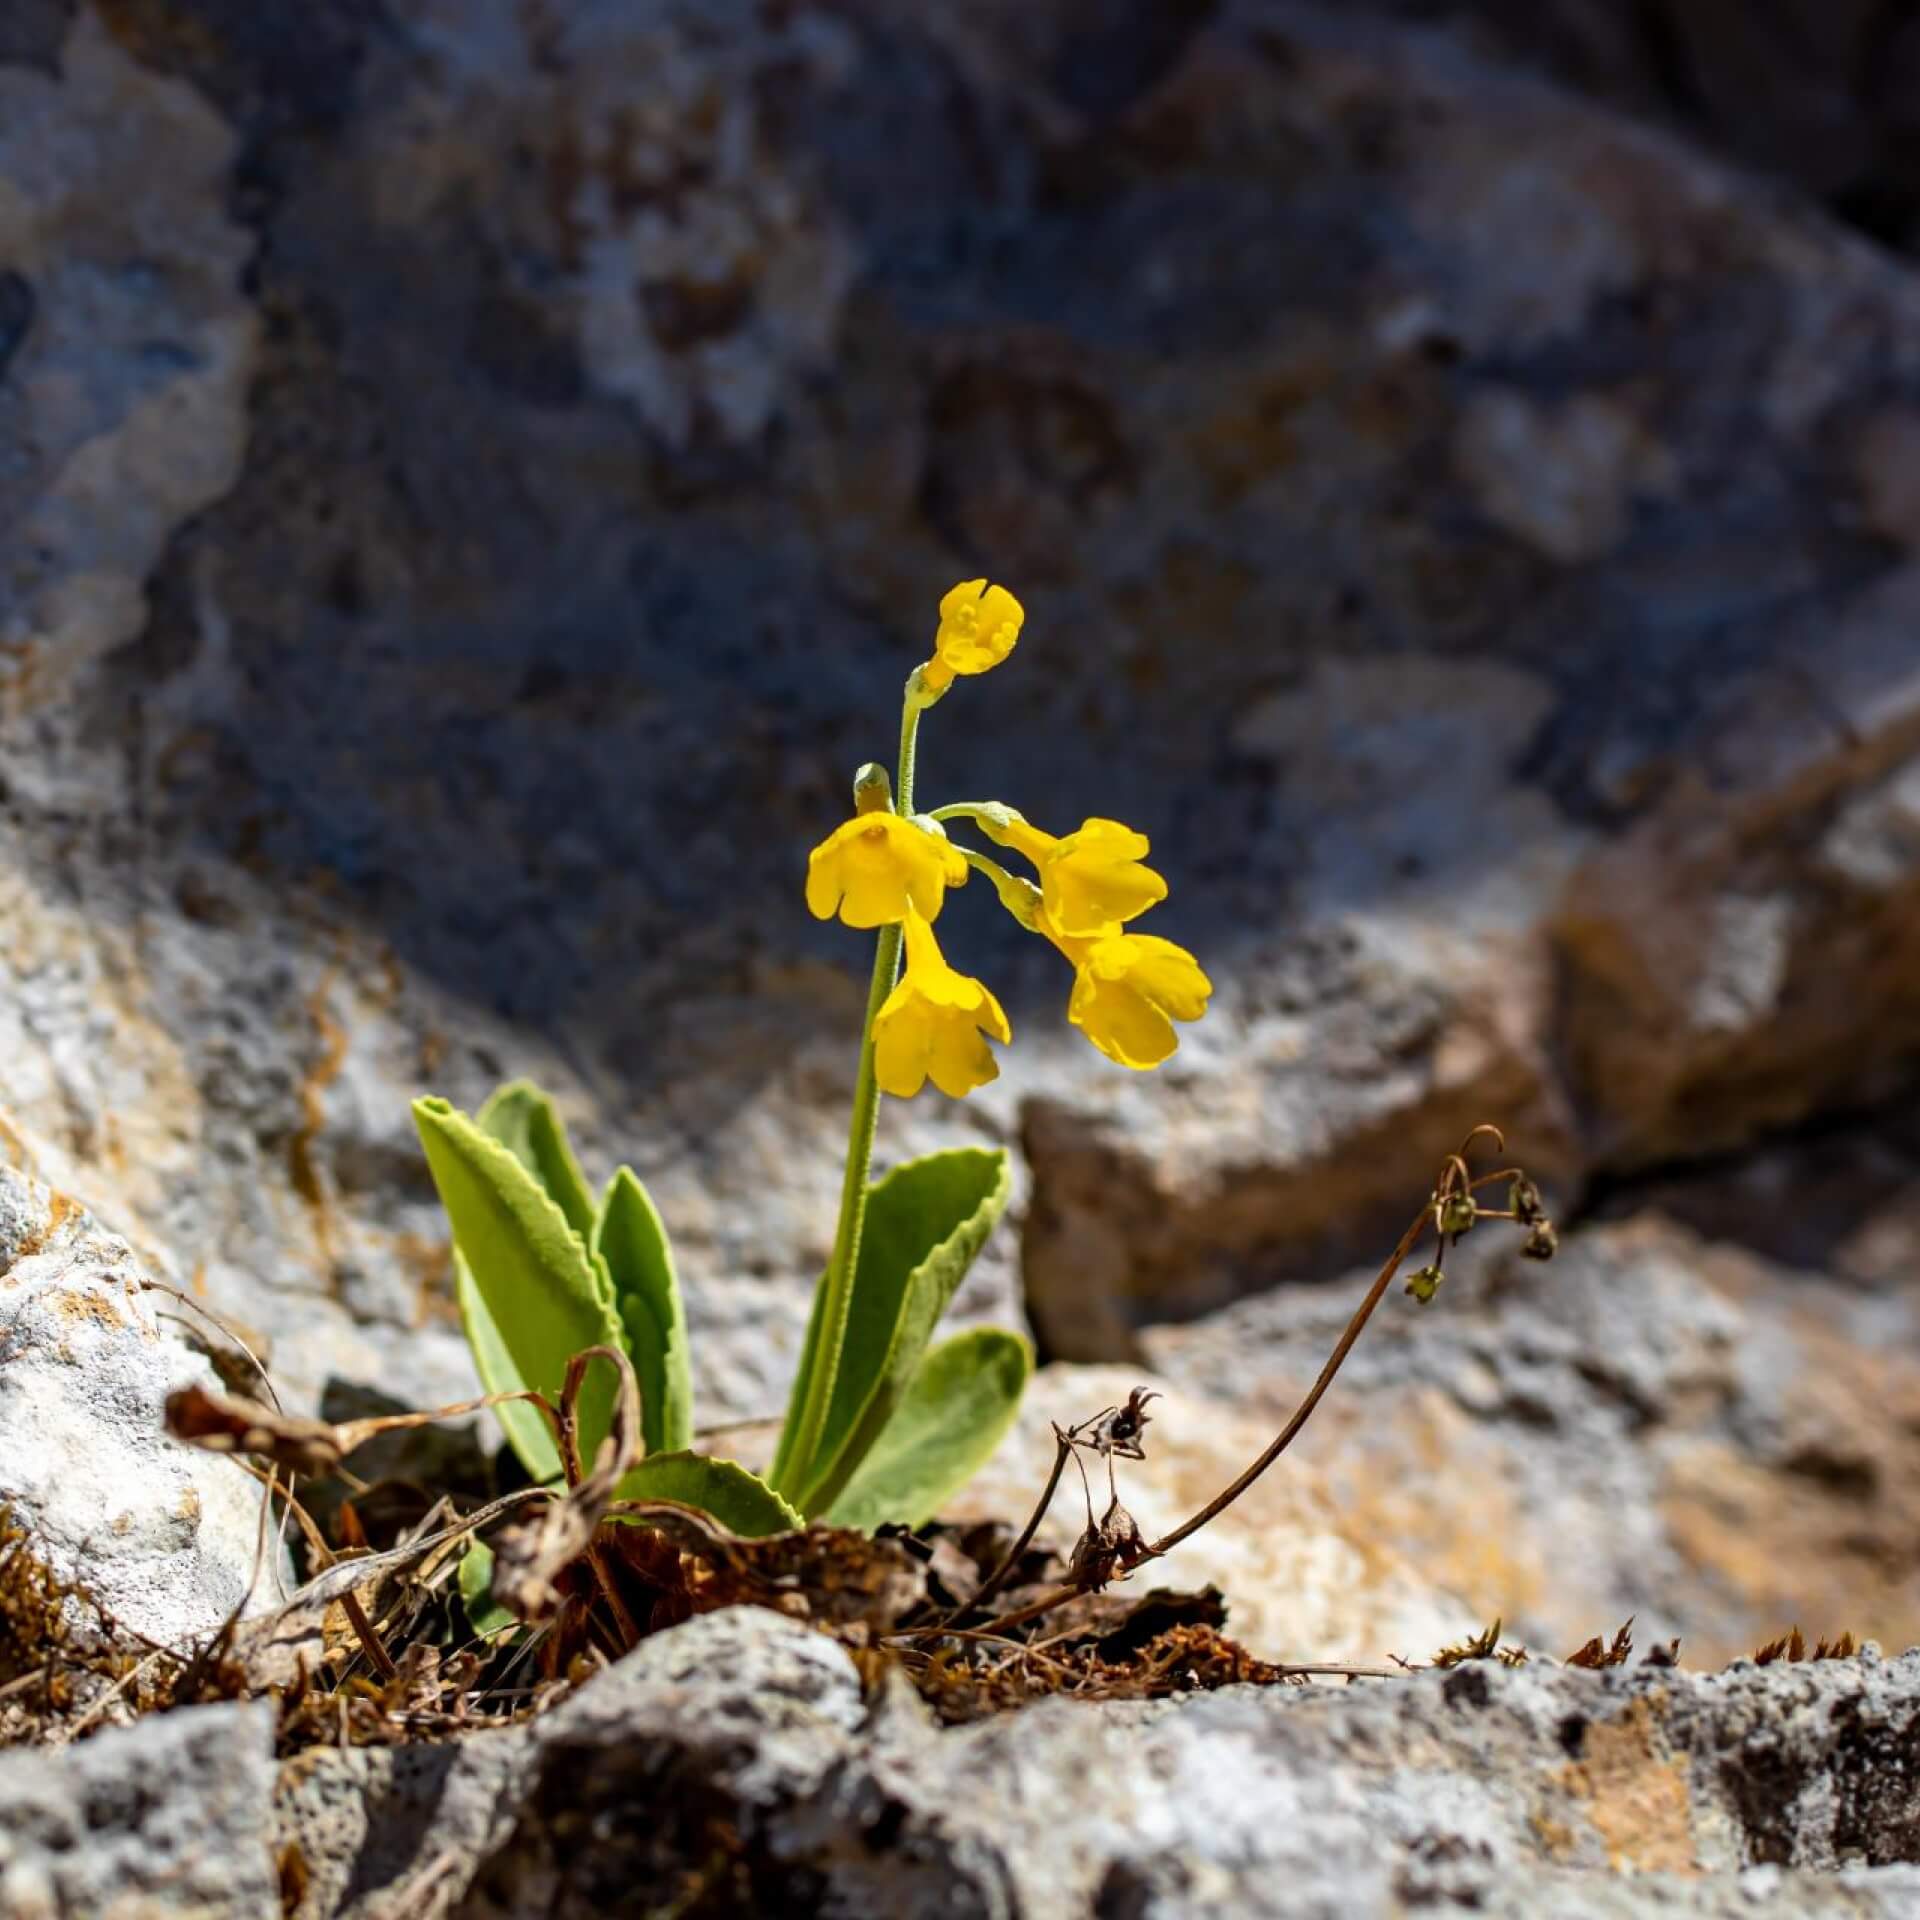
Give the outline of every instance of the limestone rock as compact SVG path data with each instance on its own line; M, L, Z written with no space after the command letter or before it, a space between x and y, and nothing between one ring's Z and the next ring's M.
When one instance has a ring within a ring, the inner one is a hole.
M1849 1632L1899 1646L1920 1639L1920 1601L1912 1575L1920 1545L1919 1294L1907 1281L1870 1288L1795 1268L1649 1213L1570 1235L1552 1264L1532 1264L1480 1231L1462 1245L1431 1308L1392 1294L1277 1475L1305 1477L1347 1538L1392 1554L1482 1622L1501 1617L1511 1638L1558 1656L1633 1615L1641 1647L1678 1636L1689 1661L1732 1659L1800 1623L1815 1638ZM1280 1423L1307 1388L1370 1275L1327 1286L1282 1288L1186 1326L1152 1329L1144 1340L1155 1366L1201 1403ZM1368 1658L1407 1648L1375 1640Z
M776 1413L831 1228L865 947L800 906L805 850L844 809L850 769L889 743L893 694L950 579L991 569L1029 601L1020 653L929 719L925 792L1000 794L1051 826L1117 810L1150 832L1175 894L1154 924L1197 949L1219 985L1214 1011L1158 1076L1120 1075L1064 1027L1065 976L973 887L953 901L952 952L999 991L1018 1029L1002 1080L976 1102L888 1107L881 1162L963 1138L1017 1150L1017 1208L960 1304L963 1318L1032 1319L1056 1356L1119 1360L1154 1323L1343 1270L1384 1243L1468 1124L1497 1118L1567 1206L1590 1183L1909 1091L1920 1043L1913 453L1920 303L1910 267L1682 143L1501 64L1484 41L1292 0L1094 10L1079 0L785 11L693 0L548 10L403 0L387 11L79 4L0 32L9 272L0 278L0 418L20 456L0 479L13 629L67 637L8 657L0 731L0 1097L37 1159L174 1280L274 1337L284 1391L311 1406L335 1379L427 1406L473 1386L448 1305L446 1237L405 1113L423 1087L472 1103L514 1072L553 1084L598 1173L629 1157L651 1181L682 1255L706 1420Z
M274 1707L261 1703L194 1708L110 1730L55 1753L29 1750L0 1753L0 1910L24 1920L92 1920L109 1915L180 1916L180 1920L254 1920L279 1910L272 1825Z
M56 76L24 67L0 67L0 345L0 429L9 453L0 481L0 518L12 554L0 586L0 709L15 717L45 707L84 679L86 667L139 632L146 618L145 583L178 526L233 484L244 444L245 397L260 323L238 282L252 244L224 207L224 185L237 143L227 122L188 87L146 72L87 8L79 9Z
M1098 1706L1066 1699L945 1733L896 1685L869 1703L844 1652L779 1615L743 1610L706 1616L653 1638L551 1717L522 1732L471 1737L444 1756L433 1793L376 1803L381 1865L350 1890L298 1910L368 1920L383 1896L427 1891L417 1874L439 1859L432 1891L468 1920L520 1914L591 1915L697 1884L722 1909L1005 1915L1020 1913L1265 1914L1362 1920L1440 1903L1518 1919L1551 1911L1640 1916L1901 1916L1919 1894L1910 1757L1920 1733L1920 1655L1725 1673L1468 1668L1345 1689L1240 1689L1154 1706ZM282 1836L298 1845L333 1778L363 1773L366 1755L307 1755L281 1805Z
M163 1432L166 1395L186 1383L219 1386L187 1308L152 1289L126 1242L104 1233L87 1213L42 1184L0 1165L0 1503L27 1532L29 1548L61 1577L84 1588L117 1625L170 1647L189 1651L218 1628L244 1600L255 1611L281 1598L288 1562L270 1523L262 1536L262 1488L235 1460L180 1446Z

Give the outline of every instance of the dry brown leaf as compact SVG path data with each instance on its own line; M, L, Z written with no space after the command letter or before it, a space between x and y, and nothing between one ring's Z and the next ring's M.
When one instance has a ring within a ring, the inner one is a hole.
M166 1426L172 1437L211 1452L254 1454L292 1472L314 1476L330 1474L356 1449L380 1433L423 1426L514 1400L528 1400L545 1407L543 1396L529 1392L498 1393L426 1411L366 1418L337 1424L281 1412L249 1399L215 1393L196 1384L174 1391L166 1402Z

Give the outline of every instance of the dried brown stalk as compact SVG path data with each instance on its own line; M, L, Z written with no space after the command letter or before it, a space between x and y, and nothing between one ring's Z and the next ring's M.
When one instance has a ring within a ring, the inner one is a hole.
M491 1596L519 1618L536 1623L552 1618L561 1601L555 1583L560 1573L584 1554L594 1559L603 1591L619 1617L622 1612L614 1579L599 1562L594 1538L611 1505L617 1485L638 1459L641 1446L641 1397L630 1358L615 1347L599 1345L573 1356L559 1402L558 1429L570 1483L566 1492L554 1498L527 1521L501 1531L492 1542L495 1558ZM599 1447L592 1473L581 1475L575 1409L588 1364L597 1357L615 1366L620 1379L611 1429ZM633 1628L631 1620L620 1618L623 1631Z
M1509 1166L1475 1177L1467 1157L1483 1135L1503 1154L1506 1141L1498 1128L1486 1123L1472 1129L1458 1151L1447 1156L1431 1196L1408 1226L1355 1311L1310 1389L1272 1442L1234 1480L1186 1520L1150 1544L1115 1533L1119 1521L1132 1525L1116 1498L1102 1523L1090 1522L1069 1569L1069 1578L1024 1606L986 1623L979 1631L998 1636L1041 1617L1149 1559L1165 1554L1215 1519L1245 1493L1290 1446L1320 1404L1402 1266L1430 1228L1439 1243L1434 1264L1423 1272L1431 1281L1417 1290L1423 1300L1431 1297L1447 1248L1480 1219L1509 1218L1532 1229L1525 1251L1538 1258L1550 1253L1553 1229L1540 1207L1538 1192L1521 1169ZM979 1599L996 1590L1048 1508L1079 1429L1057 1430L1058 1452L1047 1486L1017 1548L969 1607L948 1617L955 1620L976 1609ZM1479 1209L1472 1195L1502 1180L1514 1184L1514 1203L1502 1213ZM921 1638L939 1634L943 1622L902 1637Z

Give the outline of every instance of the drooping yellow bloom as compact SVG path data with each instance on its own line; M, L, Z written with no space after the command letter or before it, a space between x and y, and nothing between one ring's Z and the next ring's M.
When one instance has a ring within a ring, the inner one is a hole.
M806 887L807 906L818 919L831 919L837 914L848 927L870 929L900 921L913 909L929 922L938 916L946 887L964 884L968 869L962 854L939 834L892 811L878 810L858 814L838 828L810 854Z
M920 669L923 682L933 692L944 691L957 676L984 673L1004 660L1014 647L1024 620L1024 608L1008 590L983 578L958 584L941 599L933 657Z
M1027 857L1039 872L1046 914L1056 930L1069 938L1089 938L1138 916L1165 898L1169 889L1161 875L1140 863L1151 847L1147 837L1111 819L1087 819L1079 830L1062 837L1051 836L1022 820L987 827L990 834Z
M1010 1026L998 1000L982 983L947 966L927 920L909 905L904 922L906 968L874 1021L875 1072L882 1091L901 1099L917 1094L929 1076L942 1092L957 1099L998 1076L998 1066L986 1037L1009 1042Z
M1136 1071L1154 1068L1175 1052L1178 1042L1172 1022L1195 1022L1204 1014L1213 986L1190 952L1160 937L1122 932L1115 926L1090 939L1073 939L1044 924L1042 930L1075 965L1076 977L1068 1017L1104 1055Z

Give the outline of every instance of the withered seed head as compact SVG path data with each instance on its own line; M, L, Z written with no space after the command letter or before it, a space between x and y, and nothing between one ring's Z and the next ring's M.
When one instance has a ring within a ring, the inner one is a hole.
M1104 1527L1094 1525L1085 1531L1076 1545L1066 1572L1066 1583L1084 1592L1100 1592L1112 1581L1120 1558L1114 1543Z
M1108 1410L1074 1431L1078 1441L1096 1453L1137 1460L1144 1460L1143 1432L1151 1417L1145 1410L1148 1402L1160 1396L1157 1391L1135 1387L1124 1407Z
M1110 1505L1101 1523L1101 1529L1108 1539L1120 1571L1125 1575L1155 1556L1144 1537L1136 1519L1116 1499Z

